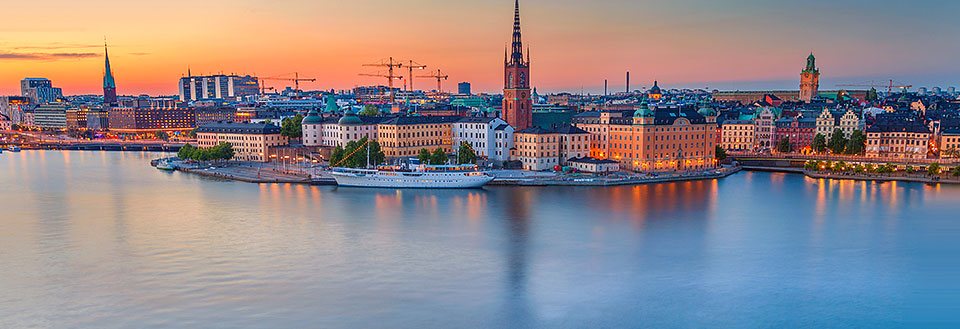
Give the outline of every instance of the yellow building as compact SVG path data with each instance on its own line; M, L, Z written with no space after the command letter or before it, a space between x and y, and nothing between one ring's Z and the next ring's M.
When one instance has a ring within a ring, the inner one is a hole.
M650 109L644 103L634 114L632 118L611 118L608 125L609 137L609 149L592 152L608 154L607 158L617 161L621 164L620 168L636 171L691 171L702 170L716 167L715 153L717 128L715 120L717 114L711 109L705 108L698 111L694 109L674 106L655 109Z
M721 129L721 147L726 150L737 151L753 151L756 147L755 132L756 126L753 121L747 120L728 120L723 122Z
M565 166L570 159L587 157L590 152L590 133L582 129L572 126L567 126L557 129L546 129L535 126L514 133L514 143L515 149L513 158L522 163L523 169L533 171L550 170L557 166Z
M280 127L271 124L257 123L210 123L196 128L197 139L199 148L208 148L216 146L221 142L226 142L231 144L235 153L233 160L246 161L257 161L264 162L268 161L268 149L272 147L287 145L288 141L286 137L280 135Z
M866 156L874 158L923 159L927 157L932 134L916 113L903 112L877 114L875 123L866 131Z
M461 117L449 116L411 116L407 117L395 117L382 122L377 127L377 139L381 146L386 158L395 158L416 157L421 149L433 150L437 148L441 148L448 153L452 152L452 145L453 141L452 130L453 124L458 121Z

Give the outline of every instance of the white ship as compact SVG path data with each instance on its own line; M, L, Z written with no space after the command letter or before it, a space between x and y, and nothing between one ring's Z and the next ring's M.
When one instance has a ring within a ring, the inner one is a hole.
M478 170L477 165L450 165L436 166L420 165L411 170L403 167L381 167L377 169L366 169L334 168L331 174L339 186L352 187L387 188L447 189L479 188L492 181L494 177Z

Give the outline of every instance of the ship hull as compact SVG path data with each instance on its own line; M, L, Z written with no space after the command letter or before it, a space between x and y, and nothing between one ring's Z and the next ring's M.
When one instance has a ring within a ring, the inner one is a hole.
M415 172L403 173L381 173L377 172L369 173L350 173L334 172L330 173L336 181L338 186L349 187L376 188L421 189L462 189L479 188L494 180L492 176L484 175L457 173L419 173Z

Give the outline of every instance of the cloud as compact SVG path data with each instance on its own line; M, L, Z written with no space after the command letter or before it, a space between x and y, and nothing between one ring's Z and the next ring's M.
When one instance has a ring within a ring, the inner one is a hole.
M103 45L93 44L87 44L65 43L53 42L55 43L44 44L46 45L24 45L11 47L11 49L20 50L50 50L73 49L87 49L98 48L103 47Z
M144 56L152 54L148 52L133 52L128 54L136 56Z
M0 53L0 60L11 60L34 61L51 61L73 59L79 59L99 57L101 55L97 53L88 53L85 52L81 53Z

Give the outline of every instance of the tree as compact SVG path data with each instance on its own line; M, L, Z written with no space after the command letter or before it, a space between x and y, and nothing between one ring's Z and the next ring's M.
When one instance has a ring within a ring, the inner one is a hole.
M188 136L192 138L196 138L197 136L197 129L195 128L189 131Z
M370 141L368 145L368 138L365 137L357 141L348 142L344 147L336 146L332 152L330 161L330 165L335 167L358 168L366 167L368 162L367 157L369 153L369 163L372 165L377 165L385 162L385 155L377 141Z
M715 157L718 161L722 161L726 159L728 155L725 149L720 145L716 145L715 148Z
M158 139L166 141L167 140L170 138L169 134L163 131L159 131L155 134Z
M375 105L367 104L368 105L364 105L363 109L357 114L360 116L376 116L380 114L379 108Z
M177 154L178 158L186 160L187 159L191 159L194 151L196 148L190 144L185 144L185 145L181 147Z
M874 102L878 100L879 98L877 91L875 88L871 88L867 93L865 97L865 100L870 102Z
M960 166L954 166L950 171L951 175L957 177L955 176L960 176Z
M842 154L846 147L847 141L842 130L838 128L834 130L834 131L829 139L827 146L833 154Z
M343 153L345 152L344 148L338 145L333 149L329 162L330 166L340 166L345 154Z
M432 152L431 157L431 164L438 165L446 164L448 160L448 157L445 151L441 148L437 148Z
M465 142L461 142L460 146L457 153L457 160L458 164L471 164L475 163L478 157L476 153L470 144L464 141Z
M281 135L290 138L294 139L298 139L302 137L302 125L303 117L301 114L297 114L293 117L289 117L282 120L281 125Z
M822 135L824 134L816 134L812 142L812 149L817 153L823 153L827 150L827 145L826 136Z
M960 150L954 147L941 151L941 155L944 156L952 158L960 158Z
M790 143L790 141L788 137L782 137L778 142L777 147L777 151L781 153L790 153L792 150Z
M848 154L852 154L856 155L864 153L866 141L866 137L862 131L858 130L854 130L851 134L850 138L847 142L845 146L845 152Z
M425 148L421 148L419 152L417 157L420 163L423 164L430 164L431 162L431 154L429 150Z
M235 154L231 144L226 142L220 142L219 144L213 147L205 149L193 147L192 145L188 144L184 145L178 152L178 157L182 159L186 159L198 161L225 160L231 159Z
M927 171L929 175L934 176L938 176L941 172L941 165L938 163L934 162L927 167Z

